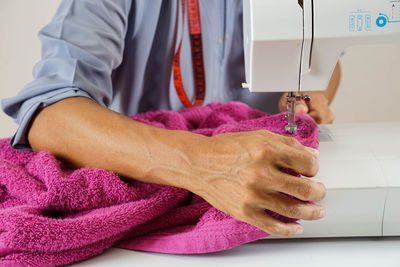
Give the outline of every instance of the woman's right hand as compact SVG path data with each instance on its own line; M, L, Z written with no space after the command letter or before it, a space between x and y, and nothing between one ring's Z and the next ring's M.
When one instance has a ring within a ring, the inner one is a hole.
M232 216L237 219L253 225L267 233L286 236L302 233L303 229L299 223L284 223L268 215L264 210L267 209L288 217L307 220L316 220L325 216L325 209L321 206L292 199L282 193L288 194L305 201L320 201L326 194L326 189L323 184L309 179L300 179L284 172L282 168L288 168L308 177L314 177L318 171L317 151L302 145L294 138L278 135L265 130L258 131L220 134L206 139L188 155L193 167L193 173L200 179L188 189L199 195L216 208Z

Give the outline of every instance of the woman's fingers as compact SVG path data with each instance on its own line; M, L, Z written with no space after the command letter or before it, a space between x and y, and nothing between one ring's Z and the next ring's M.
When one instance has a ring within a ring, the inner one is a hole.
M318 158L319 154L318 150L302 145L296 138L292 137L282 136L284 141L283 142L288 145L288 146L299 150L304 151L311 153L314 157Z
M285 223L274 218L270 216L265 212L265 208L256 208L252 210L253 214L248 216L251 220L251 224L264 231L270 234L282 236L287 237L297 234L303 233L303 227L298 223Z
M280 181L274 189L278 192L284 193L305 201L320 201L325 197L326 193L326 188L324 184L307 179L295 177L288 174L282 172L279 176L281 177Z
M335 118L335 116L332 111L328 108L323 112L318 111L320 110L314 110L309 113L310 116L319 124L332 124Z
M303 178L299 178L282 172L282 173L275 175L273 179L267 178L263 179L259 179L259 184L256 190L261 194L269 192L272 190L280 193L284 193L295 197L301 200L306 201L321 201L326 195L326 188L324 184L307 179Z
M287 217L292 218L307 220L316 220L320 219L324 217L326 212L324 207L318 205L307 203L294 199L292 199L285 195L281 193L277 192L270 192L260 197L258 208L262 208L267 209Z
M309 112L309 109L305 101L300 101L296 103L296 108L295 110L296 114L304 114Z
M282 146L279 154L276 158L275 161L278 167L288 168L293 170L305 176L310 177L314 177L317 173L319 169L319 165L317 159L318 155L318 151L311 148L307 148L303 146L299 143L300 147L292 147L295 145L287 146Z

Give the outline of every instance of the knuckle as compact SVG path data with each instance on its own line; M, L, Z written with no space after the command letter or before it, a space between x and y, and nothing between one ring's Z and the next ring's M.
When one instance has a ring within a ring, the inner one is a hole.
M244 196L240 204L240 207L242 214L248 216L251 212L253 205L254 207L255 199L255 194L252 192L248 192L245 197Z
M268 174L264 179L264 184L268 185L269 187L269 189L278 190L287 189L291 187L291 183L281 175L280 170L271 170Z
M300 145L300 143L296 138L292 137L287 137L286 140L287 144L291 146L296 146Z
M244 218L243 221L247 221L249 217L250 219L252 215L250 207L248 203L242 203L241 208L240 206L240 211L239 213L241 218Z
M266 156L271 154L273 150L273 149L270 143L264 142L261 146L259 145L253 147L250 151L251 158L257 162L261 161L261 160L265 159Z
M244 184L247 189L253 189L257 187L260 183L260 180L262 176L260 171L257 169L255 168L251 170L249 175L247 175L244 181Z
M275 185L277 191L284 192L294 192L296 187L297 187L297 177L291 177L287 179L277 179L277 181Z
M241 203L241 207L242 211L246 211L250 210L250 209L252 205L252 203L250 197L244 197L243 201Z
M276 161L279 166L283 166L289 168L290 168L290 167L295 165L295 159L292 157L288 155L281 157L278 159Z
M244 181L244 186L249 189L252 188L253 188L257 185L258 181L258 179L257 175L256 175L252 173L252 174L246 177Z
M263 184L268 186L271 187L278 186L285 182L282 180L284 179L280 179L276 172L280 172L273 166L268 166L270 167L266 167L264 172L265 174L262 179L263 179Z
M311 198L313 191L313 189L310 183L303 183L298 187L297 191L298 190L299 195L303 197L305 201L306 200L309 200Z
M283 229L281 235L281 236L285 237L289 237L293 235L291 231L286 229Z
M267 136L271 133L267 130L263 129L260 129L255 132L258 133L259 135L266 136Z
M299 204L295 204L295 205L290 206L286 208L287 213L290 217L295 218L301 218L302 214L303 214L302 209L302 208Z
M266 158L266 157L272 153L272 149L270 145L268 144L264 144L260 150L258 151L258 155L257 159L262 160Z
M291 236L291 232L290 230L285 228L286 227L282 227L277 224L273 227L274 233L274 234L279 235L284 237L288 237Z
M250 208L250 204L245 202L242 202L240 206L240 211L241 217L247 218L251 216Z
M282 230L277 223L271 223L265 226L266 231L270 234L274 234L281 235L283 231Z
M271 142L264 142L263 146L262 147L262 155L264 159L265 157L274 153L276 149L273 143Z
M310 174L312 176L318 175L317 174L319 170L319 168L318 161L311 155L307 155L304 160L305 160L305 165L307 169L308 174Z
M305 163L308 168L312 168L315 163L315 160L313 156L308 153L304 155L304 159Z

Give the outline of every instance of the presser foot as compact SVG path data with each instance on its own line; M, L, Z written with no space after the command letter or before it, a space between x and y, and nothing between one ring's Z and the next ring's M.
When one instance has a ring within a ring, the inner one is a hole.
M296 124L291 125L289 124L285 126L285 129L286 133L293 134L297 132L298 128Z
M286 98L287 98L287 112L286 116L285 116L288 121L288 123L285 127L285 129L286 133L290 134L294 134L297 132L298 128L296 124L296 102L299 101L303 100L307 102L311 100L310 96L306 95L307 96L296 96L294 92L289 92Z

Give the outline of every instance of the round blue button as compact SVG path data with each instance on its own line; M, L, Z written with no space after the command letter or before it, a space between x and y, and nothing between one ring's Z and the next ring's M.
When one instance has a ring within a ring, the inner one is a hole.
M386 26L387 22L387 18L384 16L379 16L376 21L376 23L378 27L382 27Z

